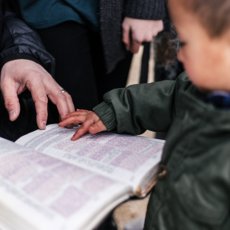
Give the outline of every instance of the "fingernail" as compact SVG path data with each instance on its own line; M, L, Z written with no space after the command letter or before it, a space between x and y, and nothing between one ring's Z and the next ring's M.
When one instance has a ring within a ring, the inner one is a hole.
M44 121L41 122L41 127L39 128L44 129L46 128L46 122Z
M14 110L10 110L12 111L9 111L9 116L11 121L15 119L16 117L16 112Z

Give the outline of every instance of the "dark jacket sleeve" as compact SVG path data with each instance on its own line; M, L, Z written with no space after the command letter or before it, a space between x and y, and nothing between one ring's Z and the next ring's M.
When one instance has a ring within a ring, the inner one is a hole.
M104 101L93 109L97 114L103 122L109 131L114 130L119 133L140 134L146 130L159 131L167 131L171 124L174 112L174 100L176 91L176 81L163 81L158 83L144 84L135 85L122 89L116 89L111 91L104 95Z
M48 71L52 74L54 73L54 69L55 63L54 59L45 49L39 37L36 32L29 28L16 14L5 9L3 16L3 28L1 37L0 50L1 50L0 55L0 68L8 61L16 59L25 59L32 60L40 64Z
M125 12L125 16L133 18L144 19L148 19L157 20L164 19L166 16L166 4L165 0L128 0L126 1Z

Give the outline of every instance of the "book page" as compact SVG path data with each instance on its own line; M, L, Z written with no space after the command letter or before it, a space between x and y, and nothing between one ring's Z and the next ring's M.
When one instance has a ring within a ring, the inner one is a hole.
M86 135L76 141L71 141L70 139L76 129L67 129L61 128L56 125L49 125L45 131L38 130L19 139L17 142L23 145L28 146L52 156L57 157L70 163L98 172L102 174L129 184L133 187L134 190L139 190L143 189L142 186L147 186L147 182L153 177L156 172L158 164L161 158L161 154L164 141L155 139L138 136L123 135L105 132L95 135ZM139 184L143 181L143 185Z
M89 229L100 221L102 217L101 214L105 215L108 211L108 205L112 209L123 200L127 199L130 194L130 188L100 174L94 173L85 169L38 152L32 149L24 147L4 139L0 138L0 228L5 225L5 229L41 230L60 229L70 230L79 229Z

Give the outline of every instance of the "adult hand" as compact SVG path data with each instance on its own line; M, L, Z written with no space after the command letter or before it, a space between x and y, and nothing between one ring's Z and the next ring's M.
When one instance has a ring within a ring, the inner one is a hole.
M82 136L87 133L95 134L99 132L105 131L106 129L105 125L103 123L97 115L97 114L92 111L80 109L77 109L76 111L67 115L59 124L60 127L67 127L80 124L82 126L80 126L72 137L71 140L76 140L80 138Z
M20 106L18 96L20 94L26 89L30 91L34 102L37 116L36 118L38 127L41 129L45 128L47 121L48 114L47 105L49 99L56 105L61 118L65 117L67 113L74 111L74 106L71 97L68 93L63 91L61 87L44 68L40 65L32 61L23 59L19 59L17 60L13 60L5 63L1 71L0 83L0 87L4 100L5 106L8 111L9 115L9 119L12 121L16 120L20 113Z
M128 50L129 50L133 53L137 53L140 47L143 42L151 42L153 38L154 37L161 31L163 30L163 21L161 20L151 20L137 19L126 17L123 22L122 24L123 32L123 37L122 39L127 49Z

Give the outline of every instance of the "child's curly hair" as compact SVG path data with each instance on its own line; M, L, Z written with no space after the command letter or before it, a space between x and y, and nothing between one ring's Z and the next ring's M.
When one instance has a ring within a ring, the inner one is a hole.
M207 31L210 36L213 37L218 37L222 35L229 30L230 30L230 0L177 0L181 2L182 6L187 10L195 15L197 15L198 19Z

